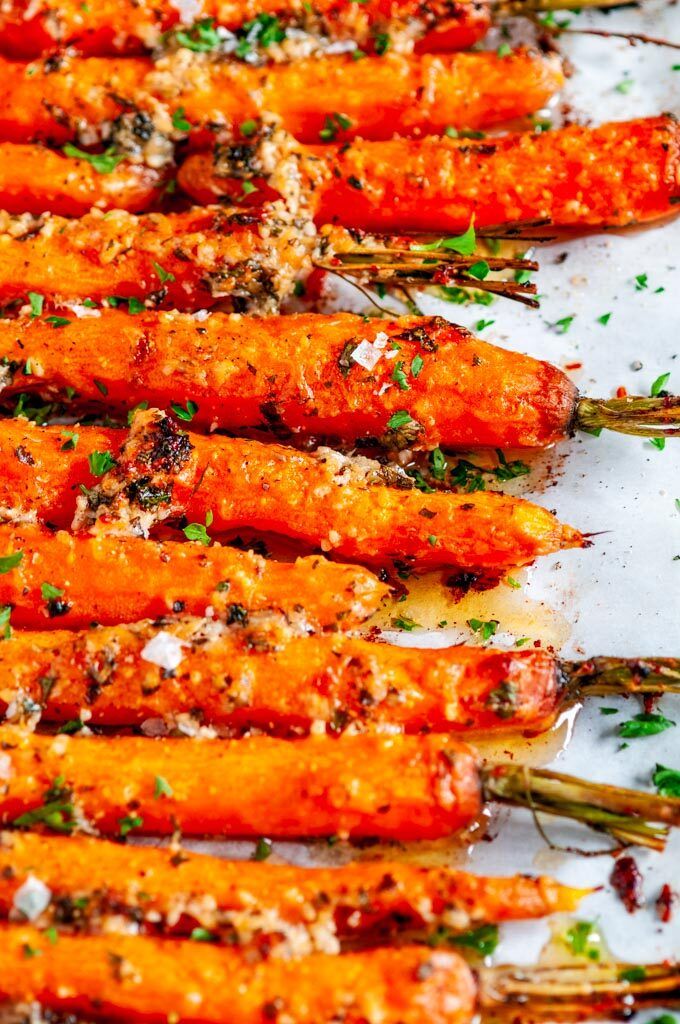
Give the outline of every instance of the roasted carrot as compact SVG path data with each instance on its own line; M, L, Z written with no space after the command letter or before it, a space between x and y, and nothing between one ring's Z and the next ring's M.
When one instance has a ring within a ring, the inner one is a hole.
M159 197L163 179L160 173L145 165L125 162L107 172L98 171L88 159L67 156L40 146L9 143L0 143L0 208L15 214L30 212L40 214L47 210L54 214L73 216L84 214L94 207L103 210L121 208L134 212L146 209Z
M224 28L244 39L255 37L247 52L263 49L263 56L295 56L288 47L263 43L257 30L259 22L263 29L276 18L276 43L285 42L278 37L289 28L319 36L319 41L351 40L366 50L374 49L377 37L389 36L390 49L408 50L416 43L419 49L465 49L482 39L490 24L490 7L480 0L364 0L360 5L344 0L318 0L312 8L291 0L266 0L256 3L251 0L198 0L190 5L188 16L183 17L179 5L155 0L102 0L84 9L80 0L31 0L8 0L0 10L0 49L10 57L34 58L60 47L76 48L80 53L94 55L141 52L164 45L179 45L230 52L237 41L222 37L213 29Z
M0 303L26 299L28 292L43 293L69 300L86 298L102 301L111 295L132 304L132 312L147 300L158 306L192 309L229 302L233 308L276 309L280 300L291 293L296 278L309 272L314 234L276 206L253 215L220 210L196 208L185 213L136 216L123 211L97 212L72 221L48 214L35 223L29 218L0 215ZM51 322L55 329L62 325L63 317Z
M382 949L330 958L321 954L287 960L277 958L251 962L237 950L212 947L206 943L123 936L63 936L54 944L34 927L0 927L0 1000L41 1003L46 1009L81 1013L90 1017L158 1024L166 1024L168 1014L187 1024L263 1024L284 1016L292 1024L329 1024L340 1017L348 1024L380 1019L381 1024L421 1024L424 1012L433 1024L469 1024L474 1013L475 985L472 971L456 952L413 947L396 950Z
M193 428L267 429L279 438L308 436L352 443L366 437L394 444L396 436L385 427L406 402L412 417L423 429L409 444L413 448L458 447L541 448L565 438L576 428L604 428L660 436L677 430L679 400L666 397L595 400L581 397L570 379L555 366L489 344L439 317L408 317L369 321L356 315L298 315L258 318L216 313L199 321L189 314L145 312L133 317L117 309L83 309L58 331L39 317L0 321L0 400L13 407L35 394L48 403L63 402L68 412L102 410L122 416L142 401L169 411L173 403L199 405L192 421Z
M0 480L0 503L14 520L30 515L66 526L71 521L77 495L74 486L89 474L90 485L79 499L75 528L90 527L96 518L101 526L128 533L146 533L160 521L186 518L221 531L247 529L284 536L359 562L384 564L393 559L425 569L454 566L494 578L511 568L558 549L585 546L587 542L577 530L560 523L551 513L527 501L495 493L456 494L445 492L422 495L398 466L385 466L373 460L346 456L325 447L312 454L250 440L190 435L180 431L175 421L157 410L136 412L129 432L118 431L119 447L101 449L102 430L79 426L76 449L63 453L63 427L37 427L17 421L8 421L0 434L0 451L7 451L8 470ZM98 481L92 476L89 455L98 450L111 466ZM29 452L32 462L17 451L20 446Z
M489 52L410 56L394 53L354 61L350 55L306 60L263 68L225 62L211 62L207 56L182 50L156 63L143 58L59 58L57 62L24 64L0 59L0 78L5 89L0 97L0 139L19 142L42 141L60 144L76 139L111 143L119 152L152 153L156 159L167 147L169 140L191 136L195 145L234 135L242 123L268 115L276 116L287 130L302 141L319 142L329 113L340 111L348 123L342 137L389 138L395 133L410 135L443 131L449 124L475 130L539 110L564 83L561 65L557 58L521 49L505 57Z
M444 867L426 868L385 860L327 869L232 861L175 850L127 847L82 836L62 837L6 831L0 839L0 917L58 925L61 930L113 931L120 915L131 920L147 934L189 935L195 927L207 929L215 939L228 944L270 946L282 954L339 951L340 946L405 933L429 936L441 929L451 936L485 924L573 911L589 890L566 887L548 877L484 877ZM31 907L30 896L39 890L49 901L46 907ZM164 799L167 786L160 787L159 799Z
M397 949L379 949L333 957L317 954L288 960L247 958L238 950L192 942L123 935L90 936L66 935L57 938L26 925L0 928L0 999L7 1003L40 1004L46 1011L141 1024L166 1024L168 1016L188 1024L263 1024L280 1019L295 1024L329 1024L340 1019L347 1024L423 1024L469 1024L478 1017L477 1010L530 1014L532 1019L581 1019L613 1016L654 1006L674 1004L678 998L680 970L674 965L635 965L618 963L556 968L486 967L474 972L455 951L408 946Z
M549 727L563 709L588 694L680 692L680 664L677 659L635 659L597 658L582 662L563 663L543 650L505 651L459 646L433 650L406 648L345 636L306 636L279 617L267 613L235 624L189 617L69 632L64 630L14 633L0 645L0 707L10 717L39 714L48 723L81 722L96 726L141 726L153 719L155 730L168 731L192 720L235 735L254 729L279 736L304 735L321 727L334 734L363 731L447 732L538 731Z
M340 147L298 147L300 167L318 223L340 221L343 225L388 232L398 230L442 232L464 230L473 218L479 227L545 220L558 227L624 226L658 219L676 212L680 191L680 124L668 115L607 124L594 128L575 125L548 132L495 136L482 141L444 138L406 139L372 142L360 139ZM243 167L259 180L263 173L257 142L252 142L250 160L244 161L243 150L219 145L213 153L192 154L181 167L178 179L184 190L198 202L216 202L227 194L237 198L243 187Z
M18 527L0 526L0 546L3 556L23 554L15 568L8 570L6 561L0 563L0 606L10 606L12 625L46 629L51 623L58 627L85 628L94 622L112 624L184 611L204 615L207 607L228 620L243 619L248 612L274 608L304 628L344 628L359 623L374 612L387 589L372 574L358 568L331 563L316 555L289 563L266 560L256 554L214 544L208 549L197 543L159 542L132 537L127 538L76 536L63 532L53 534L27 523Z
M333 835L404 840L445 838L465 829L480 838L479 820L486 800L499 800L583 822L620 840L662 849L669 825L680 825L680 800L602 785L515 764L482 765L475 750L449 736L313 736L294 741L258 736L232 740L117 737L48 736L6 726L1 731L4 784L0 796L0 825L22 827L40 825L59 832L97 829L102 835L170 835L179 829L185 836L218 836L308 838ZM172 792L160 799L155 796L161 778Z

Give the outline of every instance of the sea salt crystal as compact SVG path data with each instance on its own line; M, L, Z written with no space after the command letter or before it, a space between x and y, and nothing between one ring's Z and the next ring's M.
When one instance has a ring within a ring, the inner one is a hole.
M32 921L38 918L46 909L50 903L52 895L51 891L41 880L29 874L26 880L15 892L13 900L13 907L22 913L27 920Z
M165 631L160 631L150 640L145 645L140 654L142 659L158 666L168 672L173 671L179 666L183 659L182 649L184 644L177 636Z

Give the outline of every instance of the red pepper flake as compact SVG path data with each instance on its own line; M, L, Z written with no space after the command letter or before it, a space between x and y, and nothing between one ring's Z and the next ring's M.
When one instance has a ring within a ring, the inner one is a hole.
M627 389L623 386L619 386L616 391L616 398L625 398L628 394Z
M668 883L663 885L656 902L656 910L660 921L665 924L671 921L677 897Z
M582 368L582 362L575 362L573 363L565 364L565 369L569 371L576 370Z
M629 856L625 856L617 858L610 877L610 883L623 903L629 913L632 913L642 905L642 876L633 857Z

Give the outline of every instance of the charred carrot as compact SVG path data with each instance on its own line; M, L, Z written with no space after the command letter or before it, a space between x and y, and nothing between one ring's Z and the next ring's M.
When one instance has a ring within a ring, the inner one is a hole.
M415 43L419 49L466 49L482 38L491 23L489 5L478 0L366 0L359 6L346 0L321 0L308 8L292 0L266 0L254 4L253 0L200 0L192 4L187 18L173 3L144 0L103 0L84 9L79 0L32 0L9 0L0 11L0 49L10 57L32 58L60 47L76 48L82 54L99 55L142 52L149 48L185 46L203 52L225 53L236 59L259 54L268 59L291 59L296 52L286 40L290 29L307 34L305 53L316 37L320 49L337 40L350 40L365 50L373 50L387 36L390 48L408 51Z
M39 825L62 832L94 829L105 835L170 835L179 829L184 835L297 838L333 835L405 840L445 838L467 828L479 839L479 820L486 801L496 800L580 821L621 841L662 849L669 826L680 824L680 800L594 783L516 764L482 765L475 750L449 736L314 736L293 741L259 736L230 740L115 737L45 736L6 726L1 731L4 783L0 798L0 825L20 827ZM161 800L155 796L159 777L171 791Z
M489 344L440 318L408 317L374 321L345 313L327 317L319 314L253 318L216 313L199 321L187 314L146 312L133 317L119 310L84 308L58 331L38 317L0 321L0 400L13 408L35 394L48 403L61 402L69 412L102 410L122 416L141 402L169 410L173 404L197 406L192 422L193 428L265 428L280 438L306 436L351 442L367 437L396 442L387 422L407 403L411 417L423 430L408 442L411 448L459 447L540 448L555 443L581 427L591 430L601 427L659 437L677 431L678 398L594 400L582 397L568 377L553 365ZM113 442L109 435L100 443L107 447Z
M86 213L93 207L103 210L121 208L134 212L146 209L158 199L163 182L162 174L145 165L121 162L115 167L112 162L83 157L69 157L41 146L9 143L0 143L0 208L14 214L29 212L41 213L48 210L55 214L75 216Z
M322 727L333 734L362 731L448 732L539 731L548 727L565 707L590 694L614 693L658 695L668 691L680 692L680 662L676 659L636 659L596 658L583 662L563 663L543 650L503 651L461 646L431 650L398 647L346 636L306 636L273 615L256 615L236 624L190 617L70 632L63 630L11 634L0 646L0 706L9 717L39 714L45 722L61 724L81 720L95 726L140 726L153 719L157 728L170 730L187 719L237 735L252 729L280 736L303 735Z
M231 621L246 619L249 612L273 608L304 628L343 628L361 622L375 611L387 588L373 576L358 568L331 563L314 556L288 563L266 560L256 554L214 544L209 549L198 543L159 542L132 537L127 538L76 536L63 532L53 534L29 524L16 527L0 526L0 548L4 556L0 562L0 603L6 612L10 606L12 625L46 629L50 626L85 628L95 622L111 624L184 611L204 616L206 608Z
M0 481L0 503L14 520L31 515L69 525L77 498L75 488L63 485L70 472L74 484L88 474L91 483L79 497L75 528L89 527L98 519L99 526L125 533L148 533L158 522L186 518L219 531L246 529L284 536L360 562L384 564L393 559L425 569L452 565L493 578L508 569L558 549L587 546L582 535L533 503L497 493L456 494L445 492L422 495L399 467L343 455L325 447L312 454L250 440L189 435L179 430L175 420L156 410L136 412L130 432L119 432L119 448L93 449L101 443L102 431L79 426L76 449L62 453L63 429L8 421L0 435L0 450L6 450L11 465ZM15 441L25 448L27 437L32 439L32 463L16 453ZM99 483L92 473L92 465L104 470Z
M101 301L113 295L135 313L147 301L162 307L193 309L228 302L235 309L276 309L280 300L292 292L295 279L309 273L314 236L302 225L276 206L255 214L196 208L185 213L136 216L122 211L98 212L70 221L49 214L33 223L30 218L0 215L0 302L4 304L26 298L28 292L43 293L67 300L88 299ZM58 317L49 322L57 330L66 318Z
M318 235L306 212L294 211L279 199L251 211L215 206L168 214L156 213L139 216L121 210L95 211L74 221L48 214L12 216L0 210L0 304L12 306L28 300L33 292L54 303L80 301L125 305L133 315L147 308L203 309L214 305L240 312L274 312L314 267L365 280L408 283L415 269L418 283L471 285L469 270L480 258L475 254L463 256L445 249L434 254L415 245L412 238L379 238L328 225ZM509 281L474 280L475 286L537 305L525 296L535 293L536 285ZM525 259L488 258L490 269L537 269L537 264ZM56 329L63 327L69 318L57 314L48 321Z
M143 58L61 58L56 62L26 64L0 59L0 79L4 83L0 104L0 139L18 142L45 141L58 145L75 140L109 143L117 153L151 154L157 161L174 140L190 136L195 145L233 136L244 123L273 114L299 140L314 142L324 138L329 112L342 112L343 137L389 138L396 132L407 135L442 132L449 125L476 130L539 110L564 83L561 65L557 58L522 49L503 57L493 52L410 55L391 53L354 62L350 55L300 61L263 68L225 62L212 62L204 55L182 50L156 63Z
M404 139L370 142L360 139L340 147L298 147L301 173L306 180L311 206L319 223L339 221L348 226L388 232L398 230L442 232L464 230L473 218L479 228L542 220L558 227L624 226L658 219L676 213L680 190L680 123L668 115L607 124L594 128L575 125L548 132L495 136L482 141L444 138ZM263 186L266 174L256 141L246 142L252 156L245 162L242 148L218 146L213 153L192 154L181 167L178 180L186 192L199 202L216 202L226 195L237 198L242 189L244 172ZM271 160L271 144L268 140L267 162Z
M680 970L672 965L633 966L619 963L573 968L484 968L475 973L455 951L407 946L397 949L377 949L330 958L321 954L291 959L248 959L238 950L211 947L209 943L166 940L125 935L90 936L64 935L55 942L34 927L18 926L0 928L0 998L7 1002L40 1004L48 1011L151 1024L166 1024L169 1006L178 1020L199 1024L263 1024L282 1017L291 1024L324 1024L339 1019L351 1024L380 1020L384 1024L471 1024L480 1009L498 1012L520 1007L534 1019L603 1017L656 1005L670 1005L678 999Z
M441 931L452 936L481 925L509 920L537 918L551 913L573 911L589 890L569 888L547 877L484 877L444 867L426 868L391 861L369 862L328 869L234 861L163 849L126 847L83 836L60 837L13 831L0 837L0 916L16 920L23 917L44 924L56 924L60 930L113 930L113 918L128 917L146 934L190 935L195 927L206 929L215 940L228 944L270 946L281 954L337 951L346 944L405 933L429 936ZM42 893L41 906L31 905L31 893ZM73 906L73 921L59 910ZM164 799L168 785L159 786L159 799Z

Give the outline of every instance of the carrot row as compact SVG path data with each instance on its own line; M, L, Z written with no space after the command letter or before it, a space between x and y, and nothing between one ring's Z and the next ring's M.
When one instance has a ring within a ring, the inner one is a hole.
M327 869L254 862L230 862L219 858L158 848L123 846L83 836L62 837L16 832L4 832L0 841L0 916L14 920L24 915L41 926L53 924L64 930L114 931L116 919L127 918L145 933L188 937L196 927L207 930L214 941L273 950L282 955L316 951L332 953L350 943L373 941L407 933L426 937L444 928L451 936L485 924L508 920L537 918L553 912L570 912L588 891L566 887L548 877L482 877L445 867L425 868L393 861L369 862ZM37 888L43 895L43 906L31 907L27 897ZM169 786L162 785L159 799L166 799Z
M0 605L11 608L11 625L39 629L53 627L85 629L93 623L114 624L184 612L201 616L213 614L229 621L242 621L251 613L272 609L284 615L290 623L303 630L347 628L359 624L375 612L388 589L375 576L358 567L331 563L319 556L302 557L291 563L269 560L250 552L214 543L208 548L199 543L162 542L135 537L77 536L61 531L55 534L28 523L16 527L0 526L0 557L6 559L0 579ZM105 674L111 658L105 657L97 672ZM18 561L12 570L6 566Z
M70 410L105 409L120 416L142 402L165 409L192 401L197 407L191 428L221 427L235 432L262 426L280 437L313 436L352 442L367 437L395 439L387 423L405 405L422 429L410 443L417 448L481 446L534 448L548 446L569 434L577 406L577 391L567 376L551 364L493 346L438 317L407 317L369 321L357 315L302 314L261 319L215 313L203 320L175 312L130 314L106 308L87 311L85 317L68 316L69 323L56 330L43 317L0 321L0 358L6 366L0 398L14 406L20 393L37 394L46 401L64 401L71 394Z
M266 116L277 118L291 134L303 141L318 142L327 126L327 117L337 111L343 115L343 137L390 138L394 133L413 135L442 132L450 125L476 130L539 110L563 84L564 76L559 59L523 49L502 57L493 52L411 55L392 53L355 62L349 54L320 61L314 58L262 68L226 62L212 62L204 55L183 50L154 64L150 59L61 56L55 61L26 64L0 58L0 75L4 88L0 101L0 139L17 142L43 141L59 145L75 140L107 142L155 166L172 156L171 141L189 136L193 145L211 145L216 137L232 137L244 123Z
M7 469L0 484L0 504L14 520L31 515L59 526L87 527L97 521L100 527L123 533L146 533L159 522L184 518L218 532L245 529L286 537L351 560L382 565L392 560L419 568L457 567L493 577L555 550L586 546L586 541L578 531L560 523L551 513L529 502L493 492L422 494L402 471L367 459L345 456L325 447L312 454L254 441L183 433L174 419L156 410L135 412L130 432L79 426L77 445L69 446L62 427L39 427L16 420L7 422L0 437ZM99 479L93 475L92 466L104 471ZM31 458L16 453L21 446ZM78 516L72 518L78 498Z
M482 39L490 24L490 7L477 0L365 0L360 6L347 0L319 0L312 6L289 0L240 0L196 0L187 14L167 0L104 0L84 7L79 0L9 0L0 10L0 49L11 57L33 58L60 48L75 48L83 54L98 55L142 52L168 42L212 49L218 53L233 50L215 29L222 28L247 36L253 21L261 20L264 27L276 18L277 37L288 28L307 31L330 41L351 39L365 50L373 50L377 37L388 38L390 49L407 49L415 44L421 50L465 49ZM281 48L265 44L264 52L267 57ZM170 41L164 39L166 33L172 33Z

